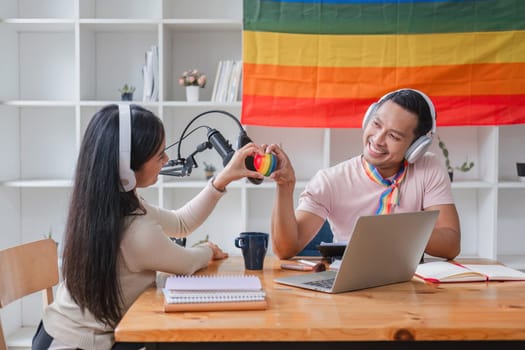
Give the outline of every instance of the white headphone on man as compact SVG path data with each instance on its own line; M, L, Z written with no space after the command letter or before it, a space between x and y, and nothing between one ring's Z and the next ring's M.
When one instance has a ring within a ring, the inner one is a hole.
M131 106L127 105L119 104L118 109L119 107L119 173L122 186L125 192L128 192L134 189L136 184L135 172L130 168L131 154Z
M364 129L371 120L373 115L383 100L393 93L398 91L407 90L414 91L423 97L427 103L430 111L432 122L432 129L425 135L421 136L412 143L405 153L405 158L409 163L413 163L419 159L429 148L432 142L433 136L436 131L436 121L435 108L432 102L428 96L419 90L405 88L391 92L390 92L383 96L369 107L366 112L363 119L362 128Z

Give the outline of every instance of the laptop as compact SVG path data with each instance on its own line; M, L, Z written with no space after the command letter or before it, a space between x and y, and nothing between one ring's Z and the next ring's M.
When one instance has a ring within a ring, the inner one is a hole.
M329 270L321 272L287 276L274 279L277 283L329 293L339 293L396 283L411 280L424 252L440 211L423 211L381 215L363 216L356 221L352 235L343 254L339 270Z

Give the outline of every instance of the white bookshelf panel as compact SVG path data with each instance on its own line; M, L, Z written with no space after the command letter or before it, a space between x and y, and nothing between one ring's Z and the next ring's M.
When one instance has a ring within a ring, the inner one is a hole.
M363 137L362 129L358 128L338 128L330 130L330 159L329 164L332 166L358 155L362 154L363 150L362 135Z
M510 126L499 126L499 139L500 143L499 154L499 180L510 181L519 181L516 165L517 162L525 162L525 125L514 125Z
M19 32L18 39L19 61L19 86L20 94L19 99L26 100L73 100L75 97L74 61L75 63L75 39L74 32Z
M164 18L195 19L198 18L223 19L229 19L242 20L243 10L243 0L216 0L212 1L202 0L165 0L163 10Z
M62 248L61 243L63 239L67 219L70 197L73 188L32 188L30 189L20 189L21 199L21 206L22 218L21 223L22 241L27 242L43 239L51 230L53 237L59 244L59 251Z
M19 49L18 51L19 41L18 34L13 26L4 23L0 23L0 42L2 42L3 49L0 52L0 75L4 83L0 85L0 101L6 101L20 98L19 97L19 73L18 75L19 67Z
M38 0L2 0L2 7L0 10L0 17L6 18L10 17L25 18L75 18L75 1L67 0L48 0L44 1Z
M19 131L20 127L19 109L17 108L0 105L0 112L2 124L0 128L0 159L2 159L2 165L0 168L0 181L5 181L18 178L20 174L20 135Z
M270 233L271 231L271 216L275 195L275 190L268 190L261 187L254 186L249 188L248 192L247 211L247 216L250 218L247 222L246 231L254 231ZM265 179L264 182L272 182L268 179Z
M242 56L240 44L242 34L240 29L231 29L227 26L222 30L216 26L206 30L206 26L197 30L177 25L164 25L164 41L166 45L164 51L164 57L165 78L164 83L165 89L164 99L168 101L185 101L185 87L179 85L178 80L184 71L191 69L196 69L207 75L207 83L205 88L200 89L199 101L210 101L212 95L215 78L219 61L224 60L240 60ZM211 51L210 47L215 47Z
M522 214L525 213L525 187L518 189L500 189L498 196L498 223L497 228L498 248L497 250L498 256L520 256L522 261L525 263L525 216Z
M119 89L126 83L136 87L133 97L133 101L142 101L143 89L142 67L145 62L145 53L153 45L158 45L158 26L153 24L128 24L122 25L118 24L99 26L92 24L80 25L80 100L105 100L112 101L121 99Z
M44 109L27 107L29 108L20 108L20 177L27 180L32 179L56 179L71 178L74 171L74 162L76 157L75 140L75 112L74 108L48 108ZM47 129L47 133L42 131Z
M102 0L79 0L80 18L115 18L113 19L128 18L135 19L144 18L159 19L161 16L162 0L114 0L110 1Z
M20 190L18 189L0 186L0 222L2 222L2 228L3 234L0 235L0 249L2 249L19 244L21 238L20 229L21 206L20 205ZM1 319L5 321L5 318Z
M208 234L209 240L219 245L222 249L231 254L239 255L239 249L234 246L234 239L241 231L242 227L241 208L240 204L241 200L241 189L228 186L228 192L219 201L214 210L205 222L190 235L187 240L187 246L191 246L202 239ZM198 194L202 188L189 189L183 188L176 188L172 189L166 189L164 196L164 208L176 210L181 207Z
M461 248L460 257L467 257L495 258L495 239L493 232L495 226L494 215L494 208L490 202L496 200L495 190L491 189L453 189L453 193L460 220L461 232Z

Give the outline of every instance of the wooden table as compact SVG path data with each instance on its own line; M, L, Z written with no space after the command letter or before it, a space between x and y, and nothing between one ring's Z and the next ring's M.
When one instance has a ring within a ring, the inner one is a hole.
M350 341L355 348L378 349L406 346L423 343L405 342L392 342L398 340L425 341L425 346L441 341L459 341L462 347L477 349L501 346L502 341L506 349L516 348L525 349L525 282L456 283L435 285L422 282L418 280L335 295L316 292L281 285L273 282L275 277L303 272L280 269L280 261L273 257L267 257L263 271L245 271L241 257L232 257L212 264L200 274L254 274L260 277L268 297L269 309L262 311L242 311L163 313L163 293L154 287L147 290L138 298L116 328L115 335L117 342L145 342L148 348L172 348L165 343L182 342L184 350L190 345L197 349L209 348L246 349L248 345L252 349L268 349L276 347L306 349L319 348L319 342L328 342L331 349L347 349Z

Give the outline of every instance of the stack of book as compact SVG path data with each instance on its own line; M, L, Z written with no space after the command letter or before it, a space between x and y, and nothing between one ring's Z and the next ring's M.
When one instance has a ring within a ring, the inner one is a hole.
M266 294L262 288L260 280L257 276L241 275L217 275L213 276L171 276L167 278L164 290L165 302L164 308L165 312L189 311L239 310L259 310L267 308Z
M226 60L224 61L219 61L216 76L214 83L211 100L214 102L223 102L228 103L237 101L241 89L242 65L242 61L238 60Z
M158 46L153 45L145 54L145 63L142 68L143 82L143 102L154 101L158 101L159 95L159 86L160 82L159 77L159 53Z

